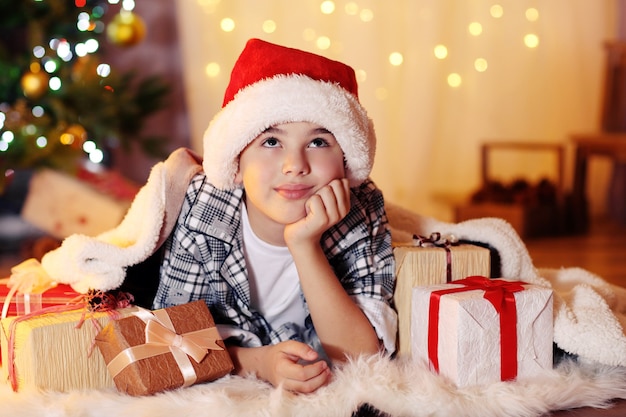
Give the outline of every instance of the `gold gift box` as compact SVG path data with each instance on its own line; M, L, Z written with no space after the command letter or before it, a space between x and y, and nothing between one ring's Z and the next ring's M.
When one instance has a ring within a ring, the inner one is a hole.
M72 390L110 388L115 386L109 374L104 360L94 345L94 340L100 329L109 323L113 317L125 317L137 309L130 307L112 312L87 312L82 309L56 313L47 313L24 320L19 317L9 317L1 320L2 330L1 335L2 371L5 381L9 376L9 348L9 342L11 323L16 320L20 320L14 327L13 364L16 375L17 390L23 387L36 387L42 389L66 392ZM82 326L77 327L82 322Z

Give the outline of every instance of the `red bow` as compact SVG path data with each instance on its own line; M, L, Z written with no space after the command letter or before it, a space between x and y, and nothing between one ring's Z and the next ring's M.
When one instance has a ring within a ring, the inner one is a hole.
M435 370L439 371L438 352L439 311L440 297L446 294L475 290L485 290L484 296L494 307L499 314L501 334L501 380L513 380L517 375L517 314L514 293L524 290L525 282L519 281L513 282L501 280L494 280L480 276L472 276L464 279L453 281L452 284L460 284L464 286L431 292L430 298L428 342L428 352L429 358Z

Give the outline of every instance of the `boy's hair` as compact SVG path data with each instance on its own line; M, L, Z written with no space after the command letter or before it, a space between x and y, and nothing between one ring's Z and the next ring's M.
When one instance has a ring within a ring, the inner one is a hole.
M242 150L267 128L279 124L293 122L311 122L324 127L334 135L343 151L346 163L346 175L352 187L362 183L370 174L374 160L376 140L373 124L358 99L358 89L354 70L348 65L311 53L270 43L257 39L250 39L234 66L224 98L222 110L214 117L204 135L204 158L203 167L209 181L219 189L230 189L236 187L234 179L238 169L238 157Z

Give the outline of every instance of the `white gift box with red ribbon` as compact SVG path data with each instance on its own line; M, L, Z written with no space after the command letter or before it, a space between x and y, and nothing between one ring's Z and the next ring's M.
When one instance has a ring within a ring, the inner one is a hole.
M553 295L551 289L518 281L480 277L471 277L446 284L414 288L412 300L411 343L413 360L428 362L432 369L458 386L490 384L497 381L529 378L553 367Z

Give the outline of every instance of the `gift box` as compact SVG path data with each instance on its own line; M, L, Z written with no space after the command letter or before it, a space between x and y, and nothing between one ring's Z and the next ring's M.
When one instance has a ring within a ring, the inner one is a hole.
M61 284L47 290L41 294L16 294L9 300L6 300L10 290L4 283L0 285L0 305L4 306L6 301L8 301L7 316L13 316L27 314L47 307L66 304L76 299L80 294L73 290L69 285Z
M2 332L1 336L2 372L6 381L8 377L16 391L25 386L64 392L77 389L94 389L115 387L113 381L107 370L106 364L94 345L94 340L100 329L113 319L131 314L137 308L131 307L108 312L89 312L84 308L78 307L73 310L55 313L42 313L34 316L8 317L1 320ZM13 361L8 355L13 350ZM15 372L12 377L11 367Z
M75 300L81 295L76 292L68 285L60 284L41 293L37 294L25 294L15 293L9 296L11 289L7 287L6 283L9 279L2 279L0 286L0 303L2 313L0 317L20 316L32 313L42 309L54 306L67 304ZM0 363L4 363L2 357L0 353ZM3 350L0 344L0 352Z
M139 188L114 171L105 171L98 173L92 173L83 169L73 176L50 169L42 169L34 174L30 181L29 190L22 209L21 216L25 220L58 239L63 239L72 234L76 233L90 236L94 236L114 228L121 222Z
M464 244L425 247L417 246L397 246L393 249L396 263L396 286L394 292L394 301L398 317L398 356L411 357L411 343L410 339L411 319L411 303L412 291L415 286L425 286L444 283L474 275L490 276L490 253L488 249L474 245Z
M96 342L118 390L134 396L146 395L217 379L231 372L234 368L230 357L218 333L211 315L204 301L199 300L190 303L152 311L141 309L132 316L111 323L104 328L96 338Z
M553 295L550 289L517 281L479 277L470 277L453 283L424 287L414 287L413 294L411 336L412 357L419 361L427 361L435 371L460 387L469 385L486 384L498 381L529 378L553 367Z

